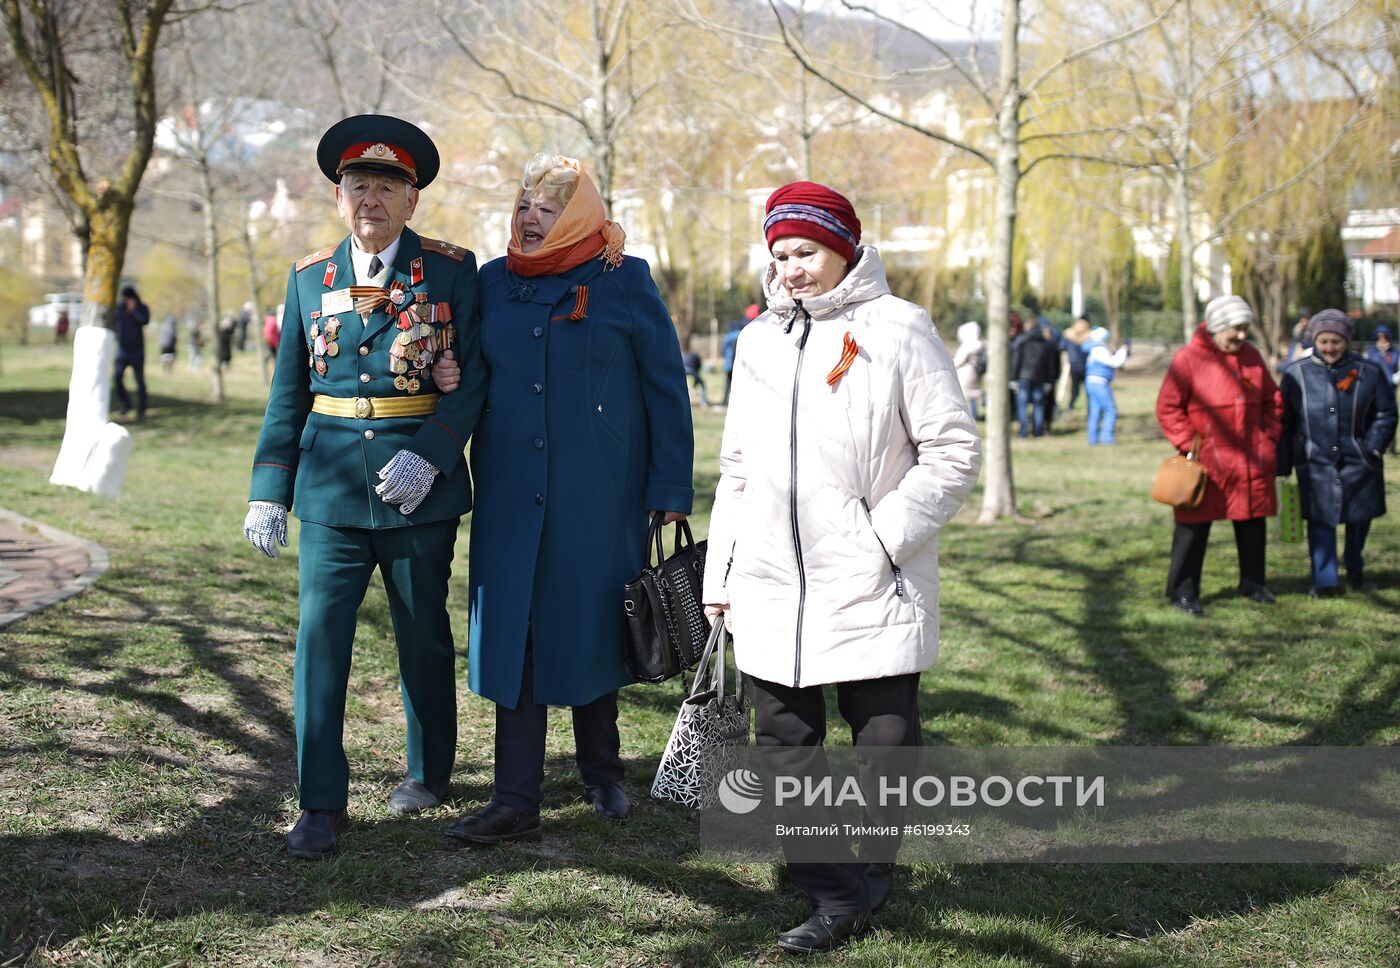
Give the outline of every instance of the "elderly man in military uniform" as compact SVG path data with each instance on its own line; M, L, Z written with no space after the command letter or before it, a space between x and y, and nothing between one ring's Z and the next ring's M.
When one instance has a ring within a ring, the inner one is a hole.
M253 545L273 559L287 542L287 510L299 516L300 619L296 643L294 695L301 815L285 840L292 856L318 858L331 854L346 822L349 776L341 735L357 612L376 565L385 584L398 650L401 690L407 723L407 777L390 793L389 810L403 816L436 806L445 799L456 751L455 656L445 601L458 521L471 507L470 479L462 454L484 400L486 375L479 348L477 275L474 255L460 246L419 236L405 226L439 167L438 151L425 133L408 122L388 116L364 115L341 120L325 133L316 152L320 168L334 184L338 211L351 231L347 239L298 260L289 277L281 342L265 417L254 460L245 534ZM448 349L467 363L462 385L451 393L436 393L429 368Z

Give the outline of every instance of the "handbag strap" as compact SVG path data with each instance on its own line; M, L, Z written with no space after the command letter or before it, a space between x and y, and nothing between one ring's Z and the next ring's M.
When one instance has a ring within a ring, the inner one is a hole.
M683 519L676 522L674 532L674 552L679 554L685 547L694 548L696 543L687 520Z
M1188 461L1199 460L1203 439L1201 432L1196 432L1193 436L1191 448L1186 456Z
M653 565L652 555L654 550L655 556L654 564L659 565L665 560L663 548L663 530L662 523L664 516L660 511L653 515L648 529L644 551L645 566L649 568Z

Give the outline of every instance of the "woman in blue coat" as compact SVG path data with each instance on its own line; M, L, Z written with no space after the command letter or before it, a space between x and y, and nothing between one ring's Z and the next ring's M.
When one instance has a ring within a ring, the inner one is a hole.
M1278 456L1280 476L1297 469L1303 517L1307 520L1313 597L1331 597L1339 593L1336 527L1346 523L1344 559L1349 583L1355 590L1364 587L1363 550L1372 519L1386 513L1381 457L1395 434L1397 416L1394 389L1379 366L1350 352L1351 322L1343 312L1329 308L1312 317L1308 333L1313 345L1313 354L1290 363L1282 374L1283 417Z
M449 836L474 844L538 838L548 705L572 707L578 766L590 799L602 816L621 821L628 815L617 725L617 688L632 681L624 666L623 586L642 570L649 513L665 512L668 523L691 511L693 439L689 398L676 332L645 261L622 255L623 230L605 217L600 195L575 160L543 153L528 162L516 204L508 255L481 268L481 345L489 372L486 406L472 437L470 462L476 499L470 541L470 687L496 704L495 793L489 805L452 823Z

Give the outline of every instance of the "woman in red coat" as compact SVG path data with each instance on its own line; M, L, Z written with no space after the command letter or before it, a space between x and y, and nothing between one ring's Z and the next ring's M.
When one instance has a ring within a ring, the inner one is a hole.
M1265 585L1266 518L1276 513L1276 448L1280 430L1278 389L1261 354L1245 341L1255 314L1239 296L1220 296L1208 303L1205 323L1198 328L1191 341L1175 355L1159 393L1156 410L1161 429L1170 443L1183 453L1190 450L1196 433L1202 437L1200 460L1209 474L1202 505L1193 510L1176 510L1167 595L1175 607L1200 617L1200 581L1211 521L1227 519L1233 522L1239 557L1240 594L1267 605L1275 600Z

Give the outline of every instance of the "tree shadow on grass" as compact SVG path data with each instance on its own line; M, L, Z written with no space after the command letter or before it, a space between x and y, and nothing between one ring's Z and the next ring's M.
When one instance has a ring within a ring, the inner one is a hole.
M155 749L112 751L55 733L43 738L43 748L83 762L134 762L149 773L198 769L185 802L164 810L160 827L129 836L77 825L0 835L0 852L12 861L0 870L0 895L13 899L0 914L0 951L20 955L40 944L49 951L99 928L136 919L171 921L205 911L261 921L365 907L402 911L410 931L399 962L464 950L459 927L408 916L435 908L451 890L463 893L456 903L499 934L540 923L567 948L573 934L619 915L617 896L576 887L494 900L503 879L581 870L602 880L627 882L654 898L681 895L694 906L681 915L654 913L631 929L631 941L657 963L706 964L768 956L774 932L803 919L807 905L791 887L771 893L738 872L697 862L698 828L687 812L643 801L623 829L605 824L580 803L572 758L553 756L547 765L545 839L541 844L449 852L442 830L453 814L489 797L488 758L460 758L453 809L407 820L378 815L355 821L337 858L317 864L294 861L280 850L294 765L287 682L273 686L250 670L247 651L269 652L272 640L285 647L286 631L245 615L215 614L193 594L159 610L135 592L119 592L124 615L56 642L73 674L46 672L23 651L0 652L0 677L46 690L120 699L175 725L200 748L232 748L247 764L200 763ZM1047 936L1043 926L1066 924L1097 937L1144 937L1184 929L1202 917L1235 914L1328 891L1352 870L1336 866L1101 865L927 865L903 870L895 900L876 920L877 937L855 944L843 961L884 965L883 934L968 957L1025 959L1048 966L1153 964L1133 954L1089 961ZM1081 618L1061 613L1027 583L1010 588L972 577L977 594L1003 603L1000 609L949 608L950 621L981 628L1006 648L1025 651L1059 674L1100 683L1112 698L1120 723L1114 742L1177 742L1206 735L1192 727L1194 707L1176 698L1175 675L1158 654L1191 620L1147 632L1128 623L1135 593L1121 574L1157 561L1147 553L1114 556L1093 566L1069 559L1051 542L1027 533L1011 542L1005 559L1047 575L1074 574L1082 583ZM225 684L232 707L210 711L161 685L190 672L161 670L111 654L124 623L162 630L180 644L176 661ZM928 709L1014 725L1042 741L1063 742L1075 737L1055 723L1027 717L997 691L981 692L970 674L961 686L930 690ZM1375 688L1379 666L1348 686L1346 696L1364 709L1360 726L1349 711L1315 725L1312 741L1345 740L1393 724L1400 675ZM1054 650L1017 625L1017 614L1072 631L1084 645L1079 654ZM629 700L644 708L675 710L680 687L672 690L629 689ZM627 768L633 789L655 765L650 758ZM961 926L966 914L1001 920L989 930ZM398 777L393 770L380 768L371 774L385 791Z

